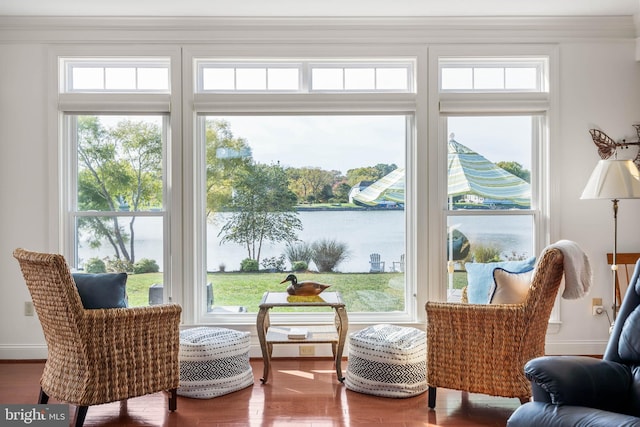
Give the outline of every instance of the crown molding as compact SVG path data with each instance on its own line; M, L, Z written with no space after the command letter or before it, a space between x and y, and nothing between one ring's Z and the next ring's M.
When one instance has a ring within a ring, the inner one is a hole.
M0 43L128 43L132 42L149 43L383 43L391 44L400 43L420 44L427 43L487 43L522 42L530 43L593 40L611 41L636 40L635 16L577 17L278 17L54 17L0 16Z

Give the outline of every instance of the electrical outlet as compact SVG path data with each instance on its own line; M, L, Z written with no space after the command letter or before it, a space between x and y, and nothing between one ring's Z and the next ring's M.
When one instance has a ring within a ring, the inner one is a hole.
M29 301L25 301L24 308L24 315L27 316L34 316L34 311L33 302Z
M603 314L604 313L604 309L603 306L599 305L596 305L592 306L592 315L594 316L598 316Z
M602 302L602 298L593 298L592 301L592 307L597 306L603 306Z
M299 355L302 356L314 356L315 354L315 346L311 345L300 345L299 348Z

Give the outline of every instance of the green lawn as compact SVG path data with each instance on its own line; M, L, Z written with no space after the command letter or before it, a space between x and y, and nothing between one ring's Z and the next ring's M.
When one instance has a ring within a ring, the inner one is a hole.
M400 273L297 273L298 281L311 280L332 285L328 291L339 290L350 312L384 311L388 312L404 310L404 274ZM214 301L215 306L245 306L248 312L257 312L263 293L267 291L285 291L288 284L279 284L288 273L240 273L236 272L222 273L208 273L207 280L213 285ZM127 289L130 306L141 306L148 305L148 292L150 286L156 283L162 283L162 273L150 273L146 274L132 274L128 276ZM466 285L466 273L456 272L454 276L454 288L459 289ZM291 308L291 311L299 310L310 311L305 308ZM318 307L318 311L326 310Z

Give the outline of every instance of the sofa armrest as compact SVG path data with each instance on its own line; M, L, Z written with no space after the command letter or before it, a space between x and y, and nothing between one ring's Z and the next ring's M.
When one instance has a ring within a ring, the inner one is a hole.
M583 406L617 412L622 412L627 406L632 379L631 371L627 366L614 362L581 356L546 356L531 360L524 367L525 375L532 383L534 391L534 400L539 401L550 402L555 405L564 405ZM548 394L548 399L540 395L541 389Z

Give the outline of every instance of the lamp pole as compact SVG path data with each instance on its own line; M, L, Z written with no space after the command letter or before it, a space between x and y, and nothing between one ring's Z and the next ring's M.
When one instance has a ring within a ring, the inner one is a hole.
M612 307L613 319L614 323L616 319L617 309L617 273L618 269L617 260L617 223L618 203L619 199L613 199L614 227L614 244L612 261L611 270L612 268L613 288L613 303Z

